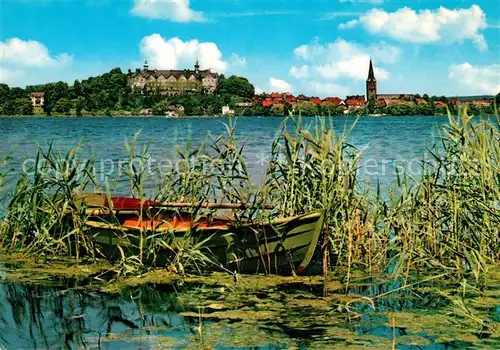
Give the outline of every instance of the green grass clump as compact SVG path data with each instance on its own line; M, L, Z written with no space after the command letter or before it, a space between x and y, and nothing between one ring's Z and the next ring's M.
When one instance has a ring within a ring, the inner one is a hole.
M497 122L469 117L465 111L458 117L449 116L449 123L441 128L440 143L430 149L431 160L422 161L422 176L416 179L405 173L399 175L396 186L388 188L388 198L384 199L358 178L361 153L348 143L349 130L337 131L328 119L316 119L312 125L304 126L301 118L286 120L271 148L271 161L262 187L252 185L243 154L244 146L237 143L233 125L228 125L225 135L208 138L196 147L178 148L173 156L179 160L178 166L151 171L147 166L150 155L149 142L139 148L138 135L125 145L128 157L119 174L101 184L96 180L99 173L93 160L79 165L79 145L64 154L40 148L32 175L21 173L0 226L0 246L40 255L58 255L95 256L99 253L86 226L85 208L78 205L75 194L91 190L109 194L116 191L118 184L129 183L129 196L164 201L250 203L248 209L226 213L238 220L255 220L296 215L323 208L327 214L319 251L325 273L334 268L347 268L348 279L352 268L360 268L370 272L388 272L400 277L416 271L440 270L458 277L471 274L477 279L487 271L488 265L500 263L500 134ZM172 247L167 236L152 240L150 233L145 232L141 237L137 255L127 256L123 251L122 264L125 271L134 271L166 249L175 252L167 263L177 272L188 268L201 271L214 264L203 251L203 244L193 236L181 247ZM214 211L197 207L190 213L195 217L210 214ZM275 204L274 210L264 212L258 208L267 203ZM72 215L64 215L69 209Z

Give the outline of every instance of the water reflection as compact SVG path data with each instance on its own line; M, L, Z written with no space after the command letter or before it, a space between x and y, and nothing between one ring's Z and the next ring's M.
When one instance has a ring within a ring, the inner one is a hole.
M195 334L195 320L186 319L178 313L181 309L174 292L164 288L156 288L152 286L126 291L117 295L107 295L79 289L66 289L62 287L51 287L32 285L0 284L0 344L6 348L78 348L101 347L104 343L108 349L121 348L123 341L133 348L140 345L147 347L158 342L157 336L171 338L172 343L182 344L191 335Z
M463 340L453 340L453 334L474 336L473 330L463 330L456 334L447 328L451 319L444 313L450 302L436 293L415 293L408 289L402 289L389 296L377 299L372 303L362 298L378 295L399 287L400 282L359 284L351 286L347 296L344 289L332 292L328 298L319 297L315 286L284 284L266 289L241 293L197 284L183 286L155 284L124 288L120 293L106 294L79 287L61 281L57 286L26 285L9 283L0 284L0 348L13 349L93 348L114 349L158 348L261 349L319 349L352 345L369 347L376 346L390 348L395 335L399 349L445 349L450 346L469 346L473 344ZM390 313L397 313L397 326L392 327ZM447 342L437 339L440 333L449 335ZM429 314L437 326L427 324ZM344 311L349 299L349 312ZM425 334L432 327L436 328L430 334ZM419 322L422 329L412 327Z

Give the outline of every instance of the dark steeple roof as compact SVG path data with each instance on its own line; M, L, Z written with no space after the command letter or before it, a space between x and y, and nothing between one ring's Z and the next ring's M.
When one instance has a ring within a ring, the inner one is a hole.
M375 77L374 72L373 66L371 58L370 57L369 70L367 81L376 81Z

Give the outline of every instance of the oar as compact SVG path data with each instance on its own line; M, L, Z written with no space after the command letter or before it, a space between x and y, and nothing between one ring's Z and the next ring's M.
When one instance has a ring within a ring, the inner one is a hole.
M171 202L165 202L167 203L162 203L150 205L150 207L157 208L163 208L161 207L170 208L198 208L221 209L245 209L254 207L250 204L234 203L193 203ZM263 206L258 206L257 209L264 209L269 210L274 209L274 205L265 205Z
M238 203L221 203L199 202L194 203L178 202L158 202L145 199L121 197L111 197L112 205L113 209L132 209L163 208L198 208L221 209L246 209L254 206L250 204ZM270 205L263 206L259 206L258 209L274 209L274 206ZM104 205L111 207L106 199Z
M254 207L267 210L274 209L274 205L255 206L251 204L237 203L219 203L199 202L195 203L175 202L158 202L146 199L122 197L110 197L111 203L108 203L108 198L103 195L97 195L97 196L103 200L91 200L87 203L92 207L102 207L121 211L124 210L138 210L152 208L198 208L221 209L238 209L242 210ZM96 196L96 194L91 193L83 197L83 201L85 202L85 197L92 198Z

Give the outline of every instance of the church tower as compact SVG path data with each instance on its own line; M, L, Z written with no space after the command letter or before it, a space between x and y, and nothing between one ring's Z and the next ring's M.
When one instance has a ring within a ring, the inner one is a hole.
M377 83L375 77L372 61L370 58L368 77L366 81L366 96L368 102L372 98L376 100L377 98Z

